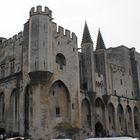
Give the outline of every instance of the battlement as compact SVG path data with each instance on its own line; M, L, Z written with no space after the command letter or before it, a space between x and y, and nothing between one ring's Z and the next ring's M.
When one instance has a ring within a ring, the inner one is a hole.
M44 10L42 10L42 6L37 6L36 8L34 7L31 8L30 13L30 17L36 15L41 14L49 16L51 19L52 17L52 13L51 9L50 11L48 7L44 7Z
M74 32L69 31L68 29L64 29L63 27L57 25L56 23L52 22L54 31L54 37L56 38L60 36L66 37L66 38L74 40L77 40L77 37Z
M19 32L19 33L13 36L13 37L6 40L5 38L5 40L2 44L3 48L4 47L11 44L12 43L16 42L17 40L21 40L23 37L23 32Z

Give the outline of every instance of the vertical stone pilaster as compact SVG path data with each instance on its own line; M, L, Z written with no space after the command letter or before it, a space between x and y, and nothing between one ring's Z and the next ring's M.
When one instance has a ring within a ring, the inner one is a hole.
M109 119L108 113L108 109L106 104L105 106L105 126L106 134L107 134L108 129L109 131L109 120L108 117Z
M134 113L132 113L132 133L134 137L135 135L135 130L134 117Z
M118 134L118 121L117 112L117 108L115 108L115 112L113 113L115 113L114 118L115 116L115 132L117 136Z

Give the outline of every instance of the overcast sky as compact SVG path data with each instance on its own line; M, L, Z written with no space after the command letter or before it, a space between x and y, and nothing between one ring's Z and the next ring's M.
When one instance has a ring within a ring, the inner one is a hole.
M35 7L38 5L47 6L51 9L54 20L57 24L62 26L70 30L76 34L78 38L78 43L80 48L80 45L85 21L86 19L90 32L95 47L97 36L98 28L100 28L105 44L107 48L111 47L115 47L120 45L124 45L130 48L135 47L138 52L140 52L140 0L2 0L0 6L0 36L2 37L9 38L21 31L23 31L23 27L24 23L28 20L31 7Z

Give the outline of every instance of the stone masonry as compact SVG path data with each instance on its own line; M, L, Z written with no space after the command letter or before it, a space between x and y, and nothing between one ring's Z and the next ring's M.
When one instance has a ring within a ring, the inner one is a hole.
M100 30L99 31L95 48L94 47L87 24L85 23L81 45L81 51L78 51L77 38L75 34L53 22L52 12L48 7L42 8L40 5L35 8L31 8L29 20L24 25L23 33L21 32L9 39L2 37L0 39L0 134L6 135L7 137L20 135L35 140L50 140L59 136L72 137L72 139L83 140L88 136L92 137L117 136L128 136L140 137L140 58L140 54L134 50L136 48L128 48L124 45L113 48L106 48Z

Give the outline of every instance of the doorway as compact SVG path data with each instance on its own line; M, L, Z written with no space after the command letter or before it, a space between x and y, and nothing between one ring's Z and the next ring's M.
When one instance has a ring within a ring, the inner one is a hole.
M95 125L95 129L96 137L103 137L104 136L104 132L103 125L99 122L98 121Z

